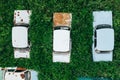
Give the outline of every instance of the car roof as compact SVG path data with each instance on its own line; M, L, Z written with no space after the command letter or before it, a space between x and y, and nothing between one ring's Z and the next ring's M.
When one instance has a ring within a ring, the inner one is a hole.
M108 29L109 28L105 28L103 29L99 29L95 32L98 32L96 33L97 35L97 39L96 37L97 41L97 44L96 49L100 50L101 51L109 51L113 50L114 46L114 30L112 28Z
M38 80L38 72L37 72L33 70L31 70L31 80Z
M54 32L53 37L54 40L53 41L53 50L56 51L65 52L70 50L70 31L68 30L54 30L53 34Z
M24 48L28 46L28 31L27 27L19 26L15 27L13 27L12 30L12 43L13 47L22 48Z
M0 80L3 80L3 76L5 72L4 70L0 70Z

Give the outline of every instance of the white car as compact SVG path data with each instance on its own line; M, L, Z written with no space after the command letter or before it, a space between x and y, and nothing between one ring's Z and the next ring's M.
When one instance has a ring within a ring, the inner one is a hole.
M93 61L112 61L113 57L114 43L114 30L112 26L112 12L110 11L94 11L93 14L94 19L93 26L93 42L92 49L93 57Z
M30 18L31 12L30 10L15 10L14 13L14 27L12 29L12 44L14 48L14 57L17 58L29 58L30 56L30 43L28 39L28 30L30 22Z
M38 80L38 73L36 71L32 70L28 70L24 68L16 67L9 67L5 68L0 68L0 80Z
M70 13L54 13L53 18L53 62L62 62L69 63L70 61L71 46L71 41L70 36L71 26L72 14Z

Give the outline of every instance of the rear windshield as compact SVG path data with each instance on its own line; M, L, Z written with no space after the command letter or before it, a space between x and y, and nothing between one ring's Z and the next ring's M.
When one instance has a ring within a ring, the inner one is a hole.
M70 27L66 26L57 26L53 28L55 29L53 30L61 30L59 29L66 30L70 30Z
M112 26L107 24L100 24L102 25L97 25L96 28L97 29L109 28L112 28Z

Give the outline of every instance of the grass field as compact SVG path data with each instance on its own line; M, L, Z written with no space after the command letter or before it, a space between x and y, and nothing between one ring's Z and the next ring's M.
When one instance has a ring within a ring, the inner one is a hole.
M120 0L78 0L74 1L70 0L50 0L52 1L44 0L0 0L0 66L3 67L7 67L16 66L23 67L36 70L39 72L39 80L77 80L77 78L82 76L91 77L108 77L113 79L114 80L119 80L120 78ZM113 13L113 25L115 32L115 39L114 60L111 62L102 62L94 63L92 60L92 54L91 50L92 44L92 32L93 28L92 27L92 23L93 19L92 12L97 10L111 10ZM54 11L55 12L68 12L72 13L72 18L73 16L72 23L72 30L71 34L72 42L72 46L71 61L69 64L61 63L53 63L52 60L52 30L53 23L52 19ZM28 9L32 10L32 14L31 19L29 36L32 44L31 51L31 59L14 59L13 52L13 50L11 40L11 30L14 24L13 23L13 16L14 10L18 10L19 9Z

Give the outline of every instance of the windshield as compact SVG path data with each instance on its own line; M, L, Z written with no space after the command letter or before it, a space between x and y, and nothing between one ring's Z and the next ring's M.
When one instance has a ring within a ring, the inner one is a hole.
M25 80L30 80L31 76L30 78L30 72L28 71L26 72L25 73Z

